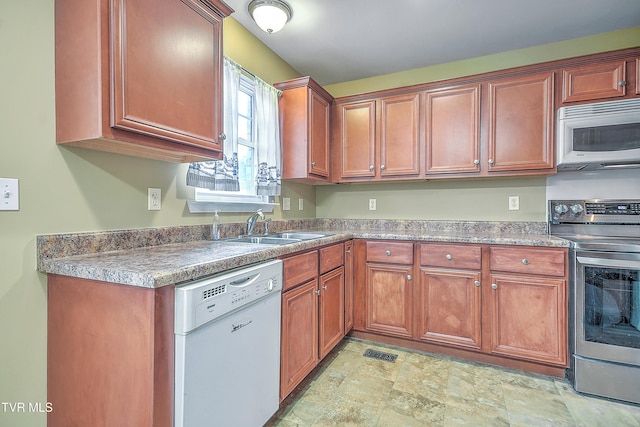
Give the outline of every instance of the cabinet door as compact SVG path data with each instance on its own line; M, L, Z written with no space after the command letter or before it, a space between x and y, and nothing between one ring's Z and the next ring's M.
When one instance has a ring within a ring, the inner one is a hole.
M552 172L554 168L553 131L554 126L553 81L553 73L535 74L502 79L488 83L488 172L510 172L544 170Z
M579 67L565 68L562 72L563 85L562 90L562 103L578 101L597 100L602 99L624 97L626 93L626 60L619 60L611 62L601 62L585 65Z
M425 92L425 128L426 136L425 140L426 174L464 173L480 171L480 85L471 85L448 89Z
M340 151L341 156L339 169L341 178L370 178L375 177L375 101L366 101L339 105L338 110Z
M491 288L486 288L489 295L491 323L491 352L495 354L531 360L556 365L567 366L567 319L566 282L562 279L527 276L503 275L491 274Z
M366 269L366 330L408 338L412 337L412 288L411 288L413 269L407 266L368 263Z
M344 268L341 267L337 269L325 274L320 277L319 320L319 355L320 359L324 358L344 336Z
M417 322L415 329L416 333L416 339L441 344L452 344L477 349L481 349L481 303L480 272L447 270L422 269L414 296Z
M378 114L380 158L379 174L382 178L392 176L417 176L420 172L419 160L420 156L419 125L419 93L382 98L378 102L379 116Z
M346 335L354 326L354 283L353 278L354 264L353 241L347 241L344 246L344 295L344 330Z
M329 119L329 102L317 94L313 90L309 89L309 119L310 125L308 130L309 134L309 173L315 175L325 177L329 177L329 128L330 124Z
M176 1L139 0L135 1L114 0L111 23L112 55L111 72L112 76L111 117L111 127L141 134L150 135L184 144L198 146L222 151L219 136L222 132L222 42L222 17L214 13L201 2L192 0Z
M318 280L314 279L290 291L284 293L282 299L281 367L280 395L281 401L295 388L318 363L318 297L316 293L318 286Z

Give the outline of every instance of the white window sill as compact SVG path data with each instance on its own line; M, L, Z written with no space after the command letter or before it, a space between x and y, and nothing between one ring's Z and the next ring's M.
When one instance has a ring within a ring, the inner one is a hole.
M254 212L258 209L262 209L263 212L268 213L273 212L274 207L279 205L277 203L261 202L236 202L214 201L204 201L188 200L187 202L190 213L214 213L216 210L222 212Z

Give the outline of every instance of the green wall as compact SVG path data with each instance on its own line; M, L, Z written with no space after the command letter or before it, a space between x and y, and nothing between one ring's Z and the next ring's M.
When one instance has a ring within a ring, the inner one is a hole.
M0 213L0 360L0 402L46 402L46 277L35 270L36 234L92 231L210 223L212 214L192 215L186 209L186 200L193 196L193 189L184 186L186 166L76 148L66 148L55 145L54 68L54 1L48 0L0 1L0 128L1 134L0 177L20 179L20 211ZM318 187L285 183L282 196L292 197L292 212L274 211L273 218L288 218L325 216L372 217L362 206L371 193L378 198L378 214L382 217L415 217L442 218L446 213L432 206L435 201L457 200L458 206L478 192L489 195L496 190L508 195L517 190L522 194L519 220L540 217L540 192L532 191L545 185L538 179L527 180L402 184ZM272 82L298 77L298 73L234 21L225 21L225 53L264 80ZM9 413L0 404L0 426L46 426L46 415L41 413ZM160 187L162 191L162 211L148 211L146 207L147 187ZM409 197L420 196L423 209L402 209L398 204L412 205L416 200L403 201L402 194ZM222 221L244 220L246 215L223 214ZM382 77L383 84L397 85L401 82L393 77ZM296 210L298 197L305 199L305 210L300 212ZM333 90L357 90L354 82ZM371 90L376 87L365 82L361 87ZM491 210L477 217L494 217ZM610 49L622 47L612 42Z

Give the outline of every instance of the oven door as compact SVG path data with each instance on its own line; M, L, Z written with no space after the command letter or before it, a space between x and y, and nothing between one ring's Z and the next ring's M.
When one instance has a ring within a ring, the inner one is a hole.
M575 291L575 310L576 318L575 351L577 355L603 360L636 365L640 366L640 253L622 253L576 250Z

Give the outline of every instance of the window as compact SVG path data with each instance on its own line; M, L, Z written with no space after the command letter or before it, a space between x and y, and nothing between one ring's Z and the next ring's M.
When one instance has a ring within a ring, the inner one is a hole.
M280 195L280 140L278 118L278 101L279 91L245 71L231 60L225 57L224 68L224 132L227 137L224 141L224 160L192 163L187 173L187 185L196 187L195 200L216 203L267 203L270 196Z

